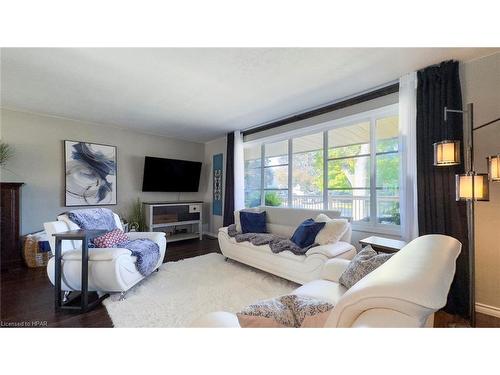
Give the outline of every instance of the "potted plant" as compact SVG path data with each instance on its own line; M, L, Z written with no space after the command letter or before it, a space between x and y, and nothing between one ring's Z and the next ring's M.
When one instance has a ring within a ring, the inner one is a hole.
M0 167L4 167L8 161L9 160L11 159L14 154L14 152L11 146L4 142L0 142Z
M132 204L130 208L129 214L127 218L129 225L129 231L144 231L146 227L144 211L142 202L138 197Z

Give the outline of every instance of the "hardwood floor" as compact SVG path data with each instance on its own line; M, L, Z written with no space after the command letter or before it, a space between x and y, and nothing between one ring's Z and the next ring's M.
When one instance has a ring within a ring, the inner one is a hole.
M54 305L54 293L53 288L46 274L45 268L30 269L25 267L7 272L2 272L0 287L0 322L2 327L15 326L44 327L112 327L112 322L104 306L100 306L86 314L76 314L72 312L55 312ZM174 261L220 251L217 240L207 237L200 241L196 240L182 241L169 244L164 261ZM435 315L435 327L462 327L467 326L467 322L460 318L441 311ZM495 327L500 328L500 318L476 313L476 327Z
M112 322L104 306L100 306L85 314L78 314L67 311L56 312L54 308L54 289L47 276L45 268L20 268L6 272L2 272L0 287L0 323L2 327L16 326L41 327L113 327ZM180 260L214 252L220 252L217 240L206 237L202 241L194 240L176 242L168 244L164 262Z

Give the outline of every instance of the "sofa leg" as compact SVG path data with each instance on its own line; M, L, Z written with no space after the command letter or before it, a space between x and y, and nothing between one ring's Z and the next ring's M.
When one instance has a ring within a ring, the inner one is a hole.
M227 257L225 257L225 261L227 262L229 258Z
M65 291L63 297L63 303L66 303L68 300L68 298L71 292L69 291Z
M120 294L119 301L124 301L126 298L126 293L127 293L126 291L122 291Z

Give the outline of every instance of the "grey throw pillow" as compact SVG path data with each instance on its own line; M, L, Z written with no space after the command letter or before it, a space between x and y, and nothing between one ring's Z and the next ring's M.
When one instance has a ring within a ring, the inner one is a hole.
M350 288L368 274L387 261L393 254L379 254L370 246L366 246L353 258L349 265L339 278L339 282L347 288Z

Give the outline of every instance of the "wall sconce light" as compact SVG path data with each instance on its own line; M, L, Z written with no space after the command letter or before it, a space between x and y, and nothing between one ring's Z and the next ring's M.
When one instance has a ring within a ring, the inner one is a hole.
M461 163L460 158L460 141L448 140L442 140L444 141L437 142L433 144L434 148L434 166L449 166L458 165Z
M466 174L456 175L456 201L462 200L489 201L489 193L488 174L483 174L472 172Z
M487 157L487 161L488 171L490 181L499 182L500 182L500 153L499 155L495 155Z

